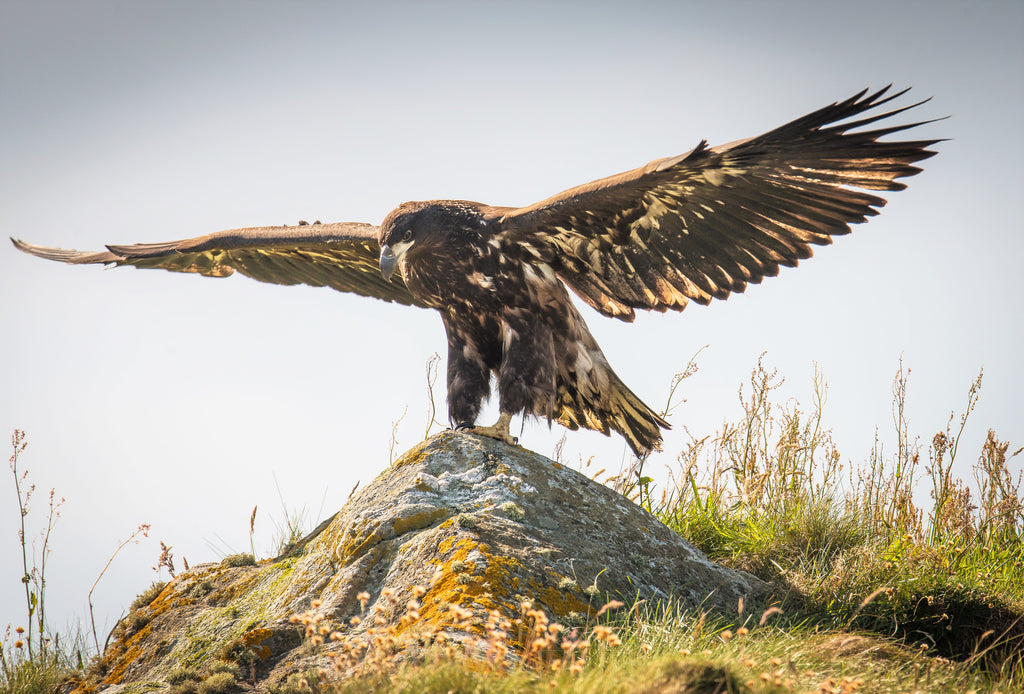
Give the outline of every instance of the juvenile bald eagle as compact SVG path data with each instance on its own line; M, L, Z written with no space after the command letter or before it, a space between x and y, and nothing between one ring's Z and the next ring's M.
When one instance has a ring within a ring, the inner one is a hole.
M499 207L461 200L406 202L387 215L382 224L343 223L235 229L181 241L107 247L107 251L85 252L38 246L11 239L19 250L72 264L103 263L224 277L236 271L262 282L323 286L393 302L436 309L442 316L448 343L447 386L449 417L454 426L508 441L510 417L521 413L554 420L574 430L581 426L603 432L618 431L638 456L659 447L666 421L637 397L616 375L569 297L569 288L601 314L632 322L635 309L682 310L690 299L701 304L727 297L812 255L811 244L824 245L873 214L887 201L858 189L895 191L906 187L895 180L921 171L911 164L934 155L927 148L940 140L881 142L879 138L923 123L862 129L921 103L848 121L899 96L884 89L869 95L866 90L754 138L710 148L704 140L689 152L571 189L527 207ZM474 427L493 374L498 383L500 418L493 427Z

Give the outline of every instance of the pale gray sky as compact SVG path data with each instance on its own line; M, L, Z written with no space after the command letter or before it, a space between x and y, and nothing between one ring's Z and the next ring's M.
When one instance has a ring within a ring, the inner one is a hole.
M989 426L1018 446L1024 443L1020 213L1024 52L1024 5L1018 2L890 2L374 3L372 9L339 2L47 2L7 0L0 8L0 232L33 242L77 248L181 238L232 227L314 220L379 222L396 204L410 199L463 198L504 205L525 205L574 185L688 150L704 137L714 144L751 136L867 87L913 86L911 97L935 97L913 115L951 118L917 130L918 136L952 138L880 215L800 266L727 301L623 324L587 312L589 324L622 378L651 405L661 406L671 378L704 343L700 373L688 381L664 454L648 463L655 473L673 464L689 430L701 436L737 414L736 391L763 350L788 379L785 394L807 401L814 361L830 383L827 417L845 458L857 464L868 456L876 425L891 446L890 383L901 356L911 369L909 411L912 429L927 441L965 401L967 386L984 366L982 399L962 443L964 464L973 461ZM281 515L275 476L287 505L329 514L340 507L352 486L384 470L393 421L409 410L397 433L400 451L418 441L426 422L425 361L445 345L438 315L331 292L127 269L76 268L32 258L9 248L0 252L0 362L3 366L0 430L27 429L31 442L23 460L36 484L68 498L50 563L50 616L57 627L84 614L86 593L112 550L142 521L154 525L150 539L119 557L96 593L106 626L151 579L161 539L194 564L248 548L248 515L258 503L257 544L265 555ZM566 457L596 455L596 467L618 468L625 450L622 440L579 431L568 435ZM0 561L0 625L24 622L16 562ZM7 480L0 516L0 557L16 558L14 494ZM548 455L564 430L528 423L521 443Z

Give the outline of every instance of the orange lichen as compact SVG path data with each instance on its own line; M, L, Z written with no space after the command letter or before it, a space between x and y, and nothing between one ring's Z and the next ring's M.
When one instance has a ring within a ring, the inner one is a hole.
M137 659L148 652L145 641L152 632L152 624L148 624L137 632L122 640L116 641L102 659L108 668L103 684L117 684L122 680L126 672ZM162 614L172 609L193 603L194 601L184 593L176 590L177 585L186 577L181 577L169 583L147 606L140 608L149 618L150 622ZM83 693L88 688L78 687ZM196 576L189 576L193 580Z
M110 660L117 658L117 662L112 664L104 680L104 684L119 684L130 666L141 656L146 652L145 641L152 632L152 628L148 625L122 643L122 649L116 649L114 653L123 652L121 656L112 655Z
M251 649L258 659L264 659L269 658L272 654L271 649L267 646L262 645L262 642L271 637L274 632L265 628L254 628L244 633L241 638L242 642Z

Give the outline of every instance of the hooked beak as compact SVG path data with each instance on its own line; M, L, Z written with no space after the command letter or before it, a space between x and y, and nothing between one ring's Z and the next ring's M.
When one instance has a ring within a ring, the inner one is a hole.
M381 248L380 263L380 268L382 275L385 280L390 281L391 277L398 266L399 259L390 246L386 244Z

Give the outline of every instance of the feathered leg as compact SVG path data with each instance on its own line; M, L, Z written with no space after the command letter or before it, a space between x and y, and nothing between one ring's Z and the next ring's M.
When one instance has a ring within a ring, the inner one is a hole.
M490 371L483 357L481 347L468 340L458 327L451 322L446 317L444 321L448 339L447 392L449 419L456 429L466 429L473 426L481 409L482 402L490 393Z

